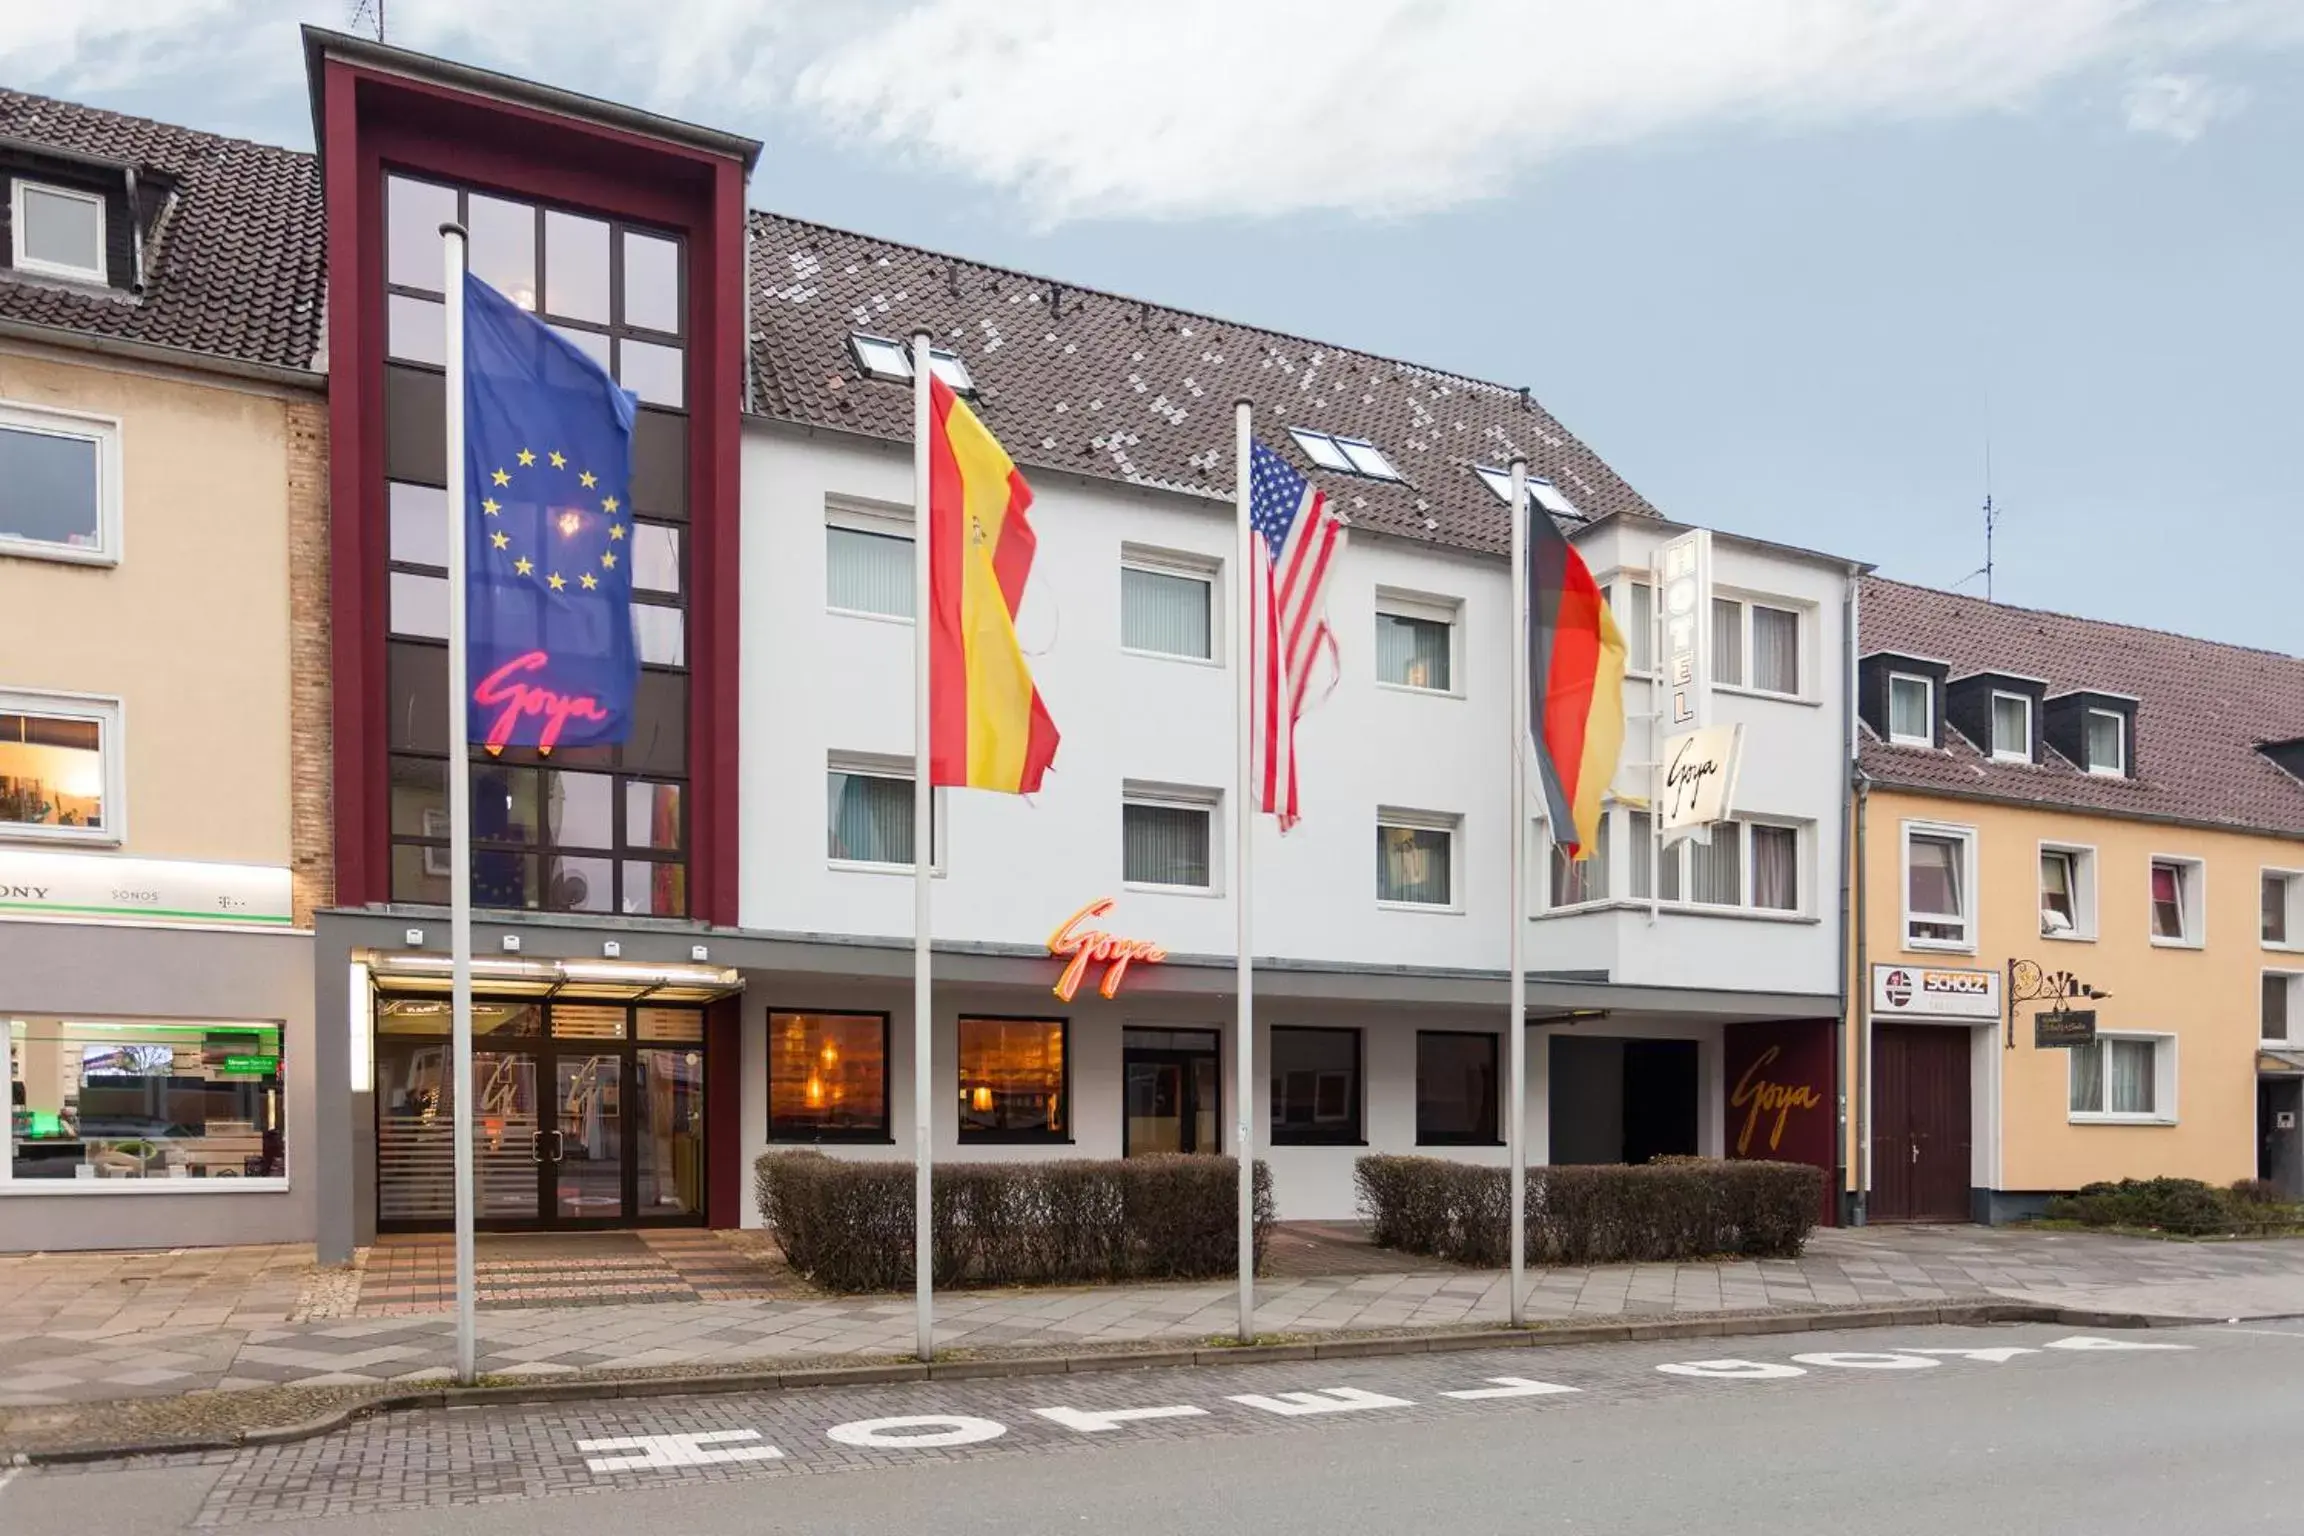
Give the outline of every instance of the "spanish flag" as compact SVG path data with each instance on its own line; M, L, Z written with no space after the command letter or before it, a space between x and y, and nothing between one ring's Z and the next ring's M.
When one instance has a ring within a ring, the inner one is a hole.
M1603 799L1616 772L1624 733L1623 682L1626 664L1626 644L1588 567L1541 506L1529 510L1530 719L1538 771L1555 840L1568 846L1571 860L1588 858L1597 838Z
M928 546L931 595L930 668L930 783L1027 794L1037 791L1060 740L1022 655L1014 623L1037 546L1027 515L1033 495L1014 463L979 420L940 377L930 376Z

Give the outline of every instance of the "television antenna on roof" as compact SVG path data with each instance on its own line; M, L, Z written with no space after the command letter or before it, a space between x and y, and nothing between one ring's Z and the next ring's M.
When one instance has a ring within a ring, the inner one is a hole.
M363 30L363 22L372 17L375 39L380 43L385 40L385 0L354 0L347 28L355 32Z
M1995 501L1992 490L1991 440L1988 429L1984 445L1984 496L1982 504L1986 548L1984 565L1953 583L1955 589L1980 576L1984 577L1987 603L1993 601L1993 580L1995 572L1995 536L1997 523L2004 514Z

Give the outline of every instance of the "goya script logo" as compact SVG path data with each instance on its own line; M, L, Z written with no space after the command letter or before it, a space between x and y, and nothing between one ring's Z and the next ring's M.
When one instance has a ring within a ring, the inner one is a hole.
M1072 1001L1090 963L1104 963L1105 969L1099 990L1105 998L1114 998L1131 963L1155 964L1167 959L1167 951L1150 941L1119 937L1098 929L1081 927L1084 923L1108 913L1115 904L1112 898L1100 898L1079 909L1051 934L1046 944L1051 955L1069 960L1052 991L1059 1000Z
M547 753L556 745L570 720L593 724L605 724L611 716L594 695L563 693L537 682L523 681L521 674L546 671L552 661L548 652L536 649L514 658L481 679L472 692L473 702L483 708L500 707L483 739L487 751L498 754L512 739L523 717L539 717L543 723L534 735L537 750Z
M1768 1132L1767 1146L1770 1151L1779 1149L1788 1117L1793 1111L1819 1108L1824 1101L1814 1088L1804 1084L1792 1085L1775 1083L1764 1073L1781 1056L1781 1046L1770 1046L1744 1072L1730 1099L1731 1108L1747 1110L1736 1144L1737 1156L1749 1156L1752 1140L1763 1116L1774 1116Z

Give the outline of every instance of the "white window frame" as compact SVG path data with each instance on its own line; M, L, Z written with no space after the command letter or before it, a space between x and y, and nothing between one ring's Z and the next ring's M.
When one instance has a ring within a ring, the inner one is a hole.
M2304 952L2304 870L2267 866L2259 869L2259 903L2261 899L2262 882L2269 880L2282 880L2286 911L2286 927L2289 937L2284 941L2265 940L2262 935L2261 915L2258 920L2259 946L2268 951L2283 953Z
M916 521L911 509L853 498L834 496L826 498L824 524L827 533L825 543L825 611L831 614L910 627L914 620L910 614L893 614L838 605L831 601L829 590L829 532L834 529L899 539L916 545Z
M2298 1027L2304 1020L2304 971L2267 967L2260 973L2263 978L2280 978L2286 986L2289 1034L2275 1038L2264 1034L2260 991L2259 998L2259 1033L2263 1048L2280 1049L2295 1049L2299 1042Z
M2097 850L2091 845L2045 840L2039 844L2039 857L2035 865L2042 938L2066 942L2094 942L2098 936L2097 881ZM2073 927L2068 931L2050 931L2046 921L2045 886L2042 867L2048 857L2059 855L2069 860L2072 881Z
M2034 760L2033 748L2036 729L2034 702L2028 694L1993 688L1989 694L1986 724L1989 737L1989 756L1996 761L2023 762L2028 763ZM2021 750L2011 750L2004 748L1998 737L1997 703L2003 699L2014 700L2022 705L2025 719L2024 736Z
M1529 472L1524 481L1530 501L1547 512L1585 522L1584 516L1551 479ZM1474 465L1475 473L1500 501L1508 504L1510 499L1510 476L1508 468L1501 469L1492 466Z
M2081 744L2083 755L2088 758L2086 771L2094 775L2112 777L2126 777L2132 748L2129 738L2129 717L2122 711L2089 706L2085 708L2083 716ZM2097 716L2110 717L2116 724L2120 747L2119 761L2116 765L2108 767L2096 764L2089 746L2088 724Z
M1199 581L1209 588L1209 654L1204 657L1123 645L1119 646L1124 655L1223 669L1227 665L1226 592L1221 559L1189 552L1126 544L1121 546L1121 568Z
M108 210L104 195L18 176L13 180L11 200L12 234L12 264L18 271L108 286ZM27 251L28 224L25 217L26 195L29 191L94 205L97 211L97 259L94 267L78 267L31 257Z
M1369 440L1300 427L1290 427L1289 432L1301 450L1320 470L1390 483L1404 483L1404 477L1382 449Z
M1653 890L1660 891L1669 871L1679 896L1654 896L1656 903L1665 910L1700 915L1731 915L1768 921L1813 921L1817 879L1815 869L1815 823L1786 817L1755 814L1740 815L1711 826L1715 841L1731 828L1738 841L1739 893L1735 904L1700 902L1691 897L1690 839L1660 851L1653 872L1647 871L1648 843L1632 832L1632 817L1643 812L1628 807L1622 821L1624 858L1616 861L1612 844L1611 886L1622 888L1615 900L1638 908L1650 904L1651 896L1634 894L1634 869L1649 875ZM1758 906L1754 889L1756 874L1750 829L1754 826L1789 831L1795 836L1796 905L1791 908ZM1618 866L1628 871L1620 883L1613 872Z
M835 751L826 753L825 777L838 773L916 783L914 758L881 754ZM931 787L931 833L930 876L940 879L945 873L945 857L949 840L945 789ZM835 858L826 853L826 866L834 871L911 876L915 867L911 864Z
M117 566L124 554L122 495L122 424L118 418L0 399L0 428L91 442L97 447L97 518L99 543L92 549L0 535L0 555L71 563Z
M1439 689L1398 682L1378 676L1374 683L1379 689L1425 697L1464 698L1463 601L1440 595L1379 586L1372 611L1375 619L1387 617L1441 623L1447 627L1449 686Z
M1977 883L1979 834L1973 826L1909 819L1901 823L1899 845L1899 907L1903 924L1901 932L1903 949L1912 952L1977 953L1981 926L1981 892ZM1912 931L1915 921L1943 924L1948 914L1914 914L1910 902L1911 846L1915 835L1945 838L1959 843L1962 853L1961 874L1963 898L1969 910L1957 915L1965 932L1957 939L1917 938Z
M1768 699L1803 700L1809 697L1811 642L1810 606L1793 600L1715 591L1715 599L1733 604L1738 610L1742 682L1714 684L1719 691ZM1800 686L1790 692L1761 687L1754 682L1755 660L1753 609L1764 608L1793 616L1796 629L1796 664Z
M1203 787L1130 780L1123 781L1121 799L1123 811L1122 887L1132 892L1193 897L1220 897L1225 894L1224 859L1227 836L1222 814L1224 797L1220 790ZM1125 867L1125 809L1130 806L1196 811L1206 815L1209 832L1208 883L1204 887L1128 880Z
M1651 574L1642 570L1618 569L1600 583L1604 597L1626 641L1627 650L1626 677L1630 679L1652 679L1656 676L1655 585ZM1650 616L1645 624L1636 623L1630 614L1632 588L1644 589L1650 597ZM1649 650L1649 665L1645 668L1632 665L1633 647L1641 645Z
M1375 903L1379 910L1433 915L1462 915L1465 910L1464 900L1465 874L1462 865L1464 847L1463 818L1459 815L1383 806L1376 811L1377 830L1392 828L1442 832L1448 836L1448 864L1450 877L1448 899L1445 903L1408 902L1386 899L1379 892Z
M1925 674L1889 670L1887 678L1883 725L1890 744L1934 747L1935 693L1935 679ZM1895 689L1899 681L1919 684L1924 692L1924 712L1927 722L1928 734L1917 736L1897 732L1895 728Z
M2163 948L2204 949L2206 936L2206 864L2201 858L2183 855L2154 853L2149 856L2147 870L2146 928L2152 945ZM2178 908L2183 931L2179 937L2167 938L2152 932L2152 898L2150 885L2152 872L2164 863L2178 870Z
M126 707L121 697L24 689L0 689L0 713L17 713L97 723L99 730L99 747L102 758L104 828L87 828L0 823L0 843L27 842L118 848L127 842L128 808L126 792Z
M2098 1030L2098 1041L2144 1040L2154 1045L2154 1111L2147 1114L2109 1111L2078 1111L2071 1109L2070 1062L2066 1066L2067 1121L2073 1125L2139 1125L2172 1126L2178 1124L2178 1036L2171 1032ZM2104 1055L2102 1070L2107 1073L2103 1095L2104 1102L2110 1103L2109 1052Z

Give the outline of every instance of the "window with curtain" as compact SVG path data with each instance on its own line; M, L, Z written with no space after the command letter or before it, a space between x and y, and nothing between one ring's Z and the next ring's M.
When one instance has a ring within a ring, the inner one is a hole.
M1498 1035L1485 1032L1419 1031L1417 1035L1416 1138L1419 1145L1493 1145L1501 1140L1498 1104Z
M1440 618L1381 611L1376 616L1377 677L1381 681L1403 687L1445 692L1451 688L1451 623Z
M2032 756L2031 701L2027 696L1995 692L1991 699L1991 736L1990 751L1993 756L2013 760L2030 761Z
M1651 895L1650 846L1653 834L1650 814L1642 810L1628 813L1626 847L1629 895L1635 900L1647 900ZM1660 862L1670 864L1676 858L1676 852L1662 855Z
M826 531L826 601L829 608L910 619L914 606L914 542L910 537L829 524Z
M1752 872L1752 905L1759 909L1794 911L1799 909L1798 870L1798 832L1792 827L1753 825L1750 829Z
M1123 877L1128 883L1206 889L1211 885L1211 808L1133 799L1123 803Z
M1889 679L1889 734L1891 741L1924 745L1933 743L1933 714L1932 683L1926 678L1892 673Z
M2299 985L2304 983L2304 977L2289 973L2266 971L2262 977L2262 990L2260 1038L2266 1041L2286 1042L2289 1037L2289 1023Z
M1797 612L1758 604L1751 605L1751 639L1752 649L1751 686L1758 690L1797 695L1800 691L1800 617Z
M2287 874L2267 874L2262 877L2261 914L2261 942L2267 945L2286 945L2291 941L2290 906L2300 877Z
M1960 944L1968 940L1968 925L1965 907L1965 839L1953 835L1914 831L1907 834L1907 943Z
M1204 660L1212 658L1212 581L1206 577L1126 565L1122 566L1122 644L1125 649Z
M1741 905L1743 901L1741 857L1741 825L1732 821L1712 825L1709 845L1689 843L1689 900L1701 904L1731 906Z
M1653 588L1648 582L1632 581L1626 584L1624 615L1628 670L1639 672L1651 672L1654 666L1653 645L1654 641Z
M1445 906L1451 905L1452 832L1446 828L1379 821L1377 832L1378 858L1378 898L1381 902L1420 905Z
M2099 1036L2093 1043L2071 1048L2069 1110L2072 1116L2156 1116L2164 1113L2158 1102L2158 1052L2173 1043L2159 1039Z
M828 770L828 857L838 861L910 867L914 860L913 781L907 777L835 767Z
M1610 893L1608 858L1611 813L1603 812L1595 844L1588 859L1572 862L1564 843L1555 840L1550 843L1550 857L1552 906L1556 908L1606 900Z
M1066 1060L1067 1024L1062 1020L962 1017L957 1021L959 1066L959 1132L961 1141L1070 1141Z
M2172 861L2156 860L2151 865L2150 880L2152 936L2157 939L2181 942L2187 939L2188 878L2191 872L2183 865Z
M2047 849L2041 853L2041 931L2044 936L2069 935L2077 933L2077 856L2069 850Z
M1743 645L1743 606L1734 600L1715 597L1713 601L1712 674L1714 683L1729 686L1742 686L1745 680Z
M2118 712L2090 709L2085 716L2085 748L2089 772L2111 776L2120 776L2126 773L2126 719Z
M771 1011L766 1022L770 1141L887 1140L889 1135L888 1067L890 1022L886 1014L792 1013Z
M1270 1138L1273 1145L1348 1145L1362 1142L1361 1038L1358 1030L1275 1026L1270 1032Z

